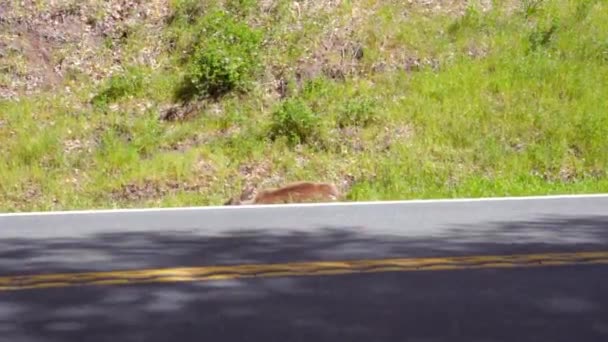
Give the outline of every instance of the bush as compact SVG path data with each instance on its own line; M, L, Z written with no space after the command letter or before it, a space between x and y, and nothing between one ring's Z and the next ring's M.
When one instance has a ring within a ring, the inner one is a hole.
M339 127L354 126L366 127L366 126L377 121L376 110L376 102L370 99L364 98L356 98L345 103L340 110L338 115L337 122Z
M320 136L320 119L308 106L305 102L300 99L288 99L282 103L272 114L272 124L269 133L269 137L273 140L280 136L288 138L289 143L308 143Z
M245 90L251 78L260 65L259 61L258 52L261 41L261 36L259 32L254 30L244 23L235 21L222 11L217 11L208 15L202 23L200 43L196 46L188 69L187 84L195 89L194 93L203 97L217 97L234 90Z

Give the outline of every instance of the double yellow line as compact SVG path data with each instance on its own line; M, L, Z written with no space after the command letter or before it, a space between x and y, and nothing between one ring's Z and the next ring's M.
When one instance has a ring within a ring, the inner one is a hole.
M359 260L303 262L272 264L252 264L221 266L184 267L174 268L73 273L8 276L0 277L0 291L15 291L20 290L80 286L190 282L265 277L313 276L361 273L408 271L443 270L552 266L580 264L608 264L608 251L590 252L531 254L453 257L375 259Z

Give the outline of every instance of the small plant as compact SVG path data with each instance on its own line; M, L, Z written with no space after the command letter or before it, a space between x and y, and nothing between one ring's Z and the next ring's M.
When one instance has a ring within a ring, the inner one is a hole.
M325 97L329 95L331 91L330 86L329 88L330 82L325 78L321 77L317 77L309 80L306 80L303 85L301 91L301 95L308 99L311 99Z
M196 0L175 0L170 2L170 6L172 13L167 19L168 23L171 24L177 21L184 21L185 23L192 24L204 13L205 9L204 2Z
M338 115L337 122L338 126L342 128L349 126L354 126L365 127L377 121L376 110L376 103L374 100L367 98L355 98L345 103L340 110Z
M237 15L244 17L248 15L254 10L257 5L257 0L229 0L226 2L226 6L229 11Z
M463 31L468 30L477 30L482 24L482 18L480 13L478 9L474 6L468 6L463 16L460 17L448 26L448 33L454 35Z
M235 21L223 11L217 11L208 15L202 23L200 43L195 47L188 70L186 87L194 88L189 91L182 89L181 93L197 95L204 97L218 97L235 90L245 90L253 74L259 66L258 53L261 36L259 32L254 30L244 23Z
M91 101L93 105L100 106L107 105L127 96L135 95L143 89L144 79L141 73L137 72L129 72L125 74L111 76L105 85L99 93L93 97Z
M529 37L529 41L531 50L538 50L539 48L543 48L547 47L554 37L558 29L558 23L554 21L549 27L545 29L538 26L534 31L530 33Z
M522 10L525 17L528 18L536 14L539 10L543 4L543 0L524 0L522 3Z
M290 143L307 143L319 137L320 133L320 119L302 99L288 99L281 104L272 114L272 124L269 133L269 137L273 140L281 136L287 138Z

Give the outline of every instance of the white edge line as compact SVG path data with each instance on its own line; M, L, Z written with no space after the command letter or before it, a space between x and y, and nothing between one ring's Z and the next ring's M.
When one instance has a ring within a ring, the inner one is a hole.
M475 202L514 201L543 200L573 199L592 198L608 198L608 193L598 193L596 194L579 194L557 195L524 196L506 197L455 198L406 200L382 201L339 202L309 203L254 205L226 206L203 206L181 207L145 208L103 209L63 211L23 212L13 213L0 213L0 217L29 216L75 215L98 214L123 213L169 212L189 211L214 210L254 209L269 208L319 207L342 206L355 206L397 204L418 204L441 203Z

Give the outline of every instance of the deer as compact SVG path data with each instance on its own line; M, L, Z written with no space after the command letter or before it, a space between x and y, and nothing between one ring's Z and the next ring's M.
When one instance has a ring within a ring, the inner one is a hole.
M326 183L320 183L305 181L300 182L294 182L278 188L271 188L265 189L252 196L254 189L248 189L244 190L240 197L233 197L226 201L223 205L240 205L263 204L276 204L295 203L318 202L327 202L336 201L341 198L341 194L334 184Z

